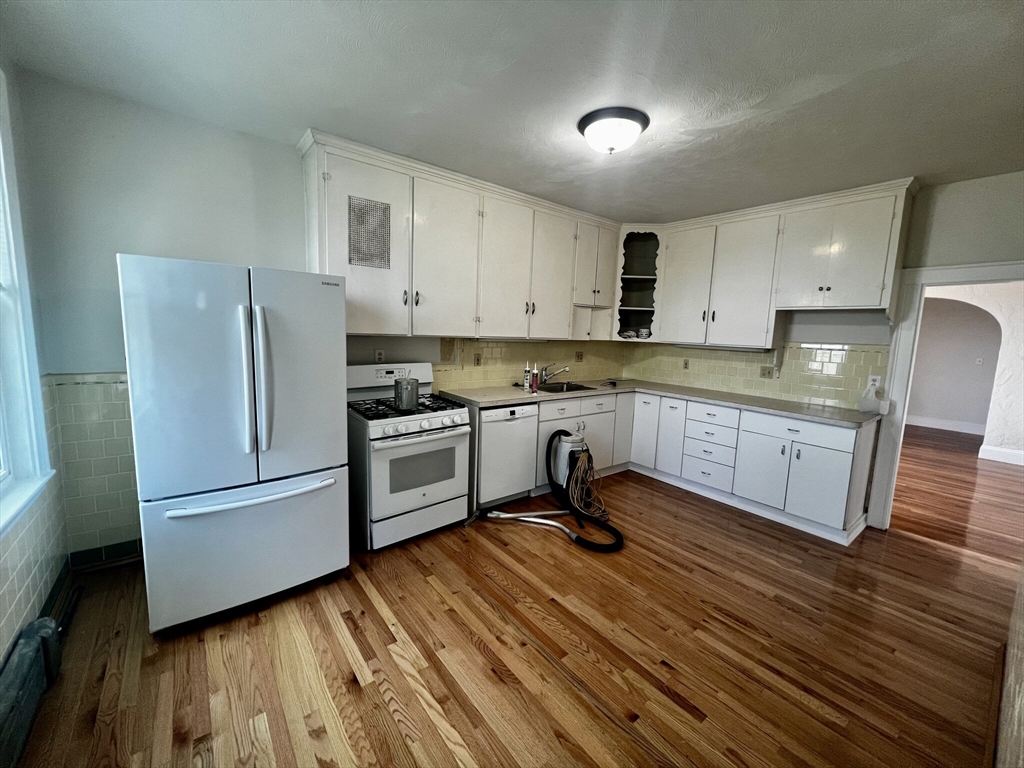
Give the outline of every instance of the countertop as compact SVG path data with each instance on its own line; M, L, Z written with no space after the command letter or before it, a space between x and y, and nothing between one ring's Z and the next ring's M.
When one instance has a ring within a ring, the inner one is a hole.
M857 410L804 403L738 393L734 393L632 379L601 380L576 382L596 389L562 393L524 393L521 387L507 386L443 390L439 394L471 406L486 408L520 405L551 400L575 398L627 392L640 392L649 394L674 396L691 401L735 407L770 414L793 417L830 425L855 428L880 418L878 414L862 413ZM599 386L606 381L617 381L617 386Z

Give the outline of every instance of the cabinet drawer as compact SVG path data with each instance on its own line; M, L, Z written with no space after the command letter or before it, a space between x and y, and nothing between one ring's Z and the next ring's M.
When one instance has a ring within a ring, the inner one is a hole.
M690 401L688 407L687 418L697 421L719 425L732 428L738 428L740 417L740 409L722 407Z
M546 402L539 403L539 420L544 421L579 416L581 411L581 405L579 397L574 399L562 399Z
M731 493L733 484L733 468L688 455L684 455L682 465L682 478L707 485L723 491Z
M737 442L737 429L713 425L688 419L685 428L685 437L735 448Z
M598 397L589 397L581 398L580 403L581 403L580 410L581 415L585 415L615 411L615 394Z
M735 467L735 449L730 447L690 438L685 439L683 451L685 455L694 457L731 467Z
M743 430L776 437L784 438L804 443L846 452L853 452L856 436L856 429L835 426L748 411L744 411L741 420Z

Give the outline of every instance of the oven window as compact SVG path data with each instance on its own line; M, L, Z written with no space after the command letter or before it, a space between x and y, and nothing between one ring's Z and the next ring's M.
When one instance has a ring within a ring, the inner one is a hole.
M441 482L454 479L456 475L456 446L420 453L390 460L389 465L390 493L395 494L414 489L428 486Z

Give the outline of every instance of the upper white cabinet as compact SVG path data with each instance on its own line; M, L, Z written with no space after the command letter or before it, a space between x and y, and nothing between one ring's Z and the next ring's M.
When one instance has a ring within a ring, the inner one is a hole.
M477 287L477 268L479 255L481 210L479 193L416 177L414 183L412 327L414 335L435 336L473 336L476 331Z
M325 159L322 189L324 200L323 234L324 247L316 265L318 272L346 277L347 327L349 333L408 335L410 331L409 293L412 190L412 180L409 175L328 153Z
M709 304L715 248L716 227L712 226L673 232L665 236L663 261L657 285L656 302L656 316L659 326L658 340L666 342L702 344L706 342Z
M573 304L585 306L611 307L614 300L615 282L617 262L618 231L580 222L578 226L573 289Z
M527 206L498 198L485 197L480 265L479 335L483 337L506 338L526 338L528 334L531 266L533 243L534 210Z
M892 278L888 268L898 244L893 234L899 196L890 194L873 198L786 213L782 223L776 303L778 309L819 308L878 308L887 305L886 287Z
M535 215L530 307L529 338L542 339L569 339L572 316L572 287L577 221L538 211Z
M745 347L768 347L773 324L772 289L779 216L768 216L718 225L717 230L706 342L711 345Z

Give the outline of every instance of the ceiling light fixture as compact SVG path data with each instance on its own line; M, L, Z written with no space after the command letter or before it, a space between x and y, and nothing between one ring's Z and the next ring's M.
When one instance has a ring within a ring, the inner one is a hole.
M634 144L639 136L651 124L648 115L636 109L625 107L609 107L592 111L581 118L577 125L579 131L594 150L603 153L612 154L625 150Z

